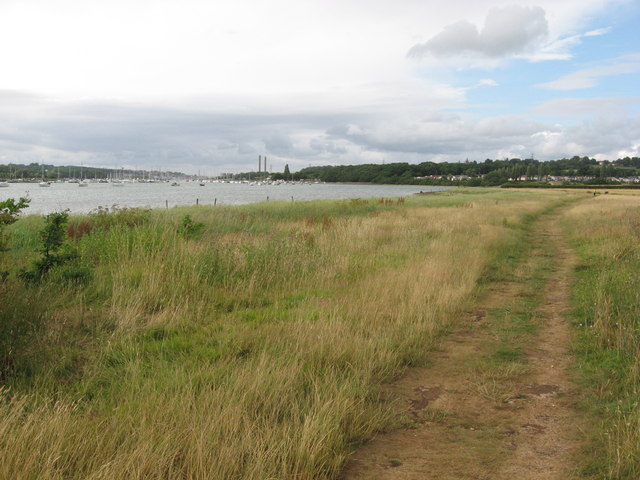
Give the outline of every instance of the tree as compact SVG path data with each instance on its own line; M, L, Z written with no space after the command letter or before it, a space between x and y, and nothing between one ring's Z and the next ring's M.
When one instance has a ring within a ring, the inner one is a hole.
M527 167L526 172L526 178L528 181L532 179L533 175L533 168L531 164L530 163Z
M30 202L30 199L22 197L17 202L15 199L11 198L4 201L0 202L0 251L6 250L8 239L4 232L5 227L15 222L22 209L27 208Z
M284 174L285 176L289 176L291 174L290 171L289 166L287 163L284 168Z
M55 253L60 249L65 239L65 227L68 220L68 214L67 210L62 212L53 212L45 216L45 226L40 233L40 238L43 244L42 246L41 253L48 259L52 258Z
M40 239L42 244L38 251L42 254L41 258L35 261L31 270L23 269L19 274L21 278L28 282L37 283L54 267L62 264L76 257L77 253L73 250L63 251L62 248L65 242L66 234L66 226L69 216L67 211L61 212L52 212L44 217L45 223L44 227L40 232Z

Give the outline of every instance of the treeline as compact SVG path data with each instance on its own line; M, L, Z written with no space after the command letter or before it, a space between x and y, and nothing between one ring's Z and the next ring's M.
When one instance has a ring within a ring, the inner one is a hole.
M29 163L31 164L6 164L0 165L0 180L24 180L41 179L46 180L69 179L78 179L82 178L89 179L126 178L138 178L149 177L160 178L161 176L178 177L186 176L183 173L167 171L167 172L124 169L115 169L80 166L57 166L49 164Z
M309 167L288 175L277 173L271 175L273 179L310 180L319 180L325 182L362 182L384 184L419 184L442 185L498 185L514 181L541 182L557 180L564 181L576 181L584 183L615 183L624 178L640 176L640 158L636 157L600 162L592 158L575 156L574 158L546 161L516 158L501 160L488 159L483 162L470 161L462 162L426 162L418 164L400 163Z

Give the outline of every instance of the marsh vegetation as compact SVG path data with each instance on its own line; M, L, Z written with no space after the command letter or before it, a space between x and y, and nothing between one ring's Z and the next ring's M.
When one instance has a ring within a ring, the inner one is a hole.
M69 217L61 250L69 260L52 265L37 281L27 281L18 272L27 271L43 259L42 234L47 228L44 218L30 215L7 227L9 251L2 258L9 272L0 287L3 302L0 308L0 374L3 386L0 413L0 478L80 479L215 478L223 479L336 478L350 453L375 432L397 426L391 397L382 385L398 378L409 367L423 364L439 337L451 329L485 286L498 277L509 275L510 262L521 251L529 221L577 193L476 190L406 198L402 201L365 200L263 203L237 207L193 207L158 211L126 209ZM610 338L635 352L637 344L631 327L622 340L615 336ZM576 243L580 241L580 229L573 230ZM578 212L569 225L582 221ZM616 217L603 213L602 221Z

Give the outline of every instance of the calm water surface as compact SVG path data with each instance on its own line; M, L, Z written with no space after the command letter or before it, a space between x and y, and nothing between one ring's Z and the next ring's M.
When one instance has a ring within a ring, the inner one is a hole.
M219 205L243 204L271 200L302 200L335 199L408 196L422 191L444 191L447 187L377 185L303 184L257 185L226 183L207 183L202 187L195 182L185 182L173 187L168 183L126 183L120 187L115 187L111 184L90 183L86 188L72 183L53 183L47 189L36 184L24 183L12 183L7 187L0 188L0 199L24 196L31 198L31 203L25 213L46 213L68 209L73 213L86 213L100 206L109 208L115 205L122 207L148 207L155 208L180 205L211 204L215 201Z

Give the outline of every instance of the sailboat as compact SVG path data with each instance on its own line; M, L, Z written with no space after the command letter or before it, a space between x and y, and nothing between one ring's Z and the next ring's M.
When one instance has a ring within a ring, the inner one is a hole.
M79 187L87 187L88 185L88 183L84 180L83 173L83 166L81 163L81 169L80 180L78 184Z
M50 182L45 180L44 175L45 174L44 169L44 165L42 168L42 180L39 184L40 187L50 187L51 185L51 183Z
M120 178L119 179L117 173L115 170L112 176L111 181L112 186L117 187L122 187L125 185L124 184Z

